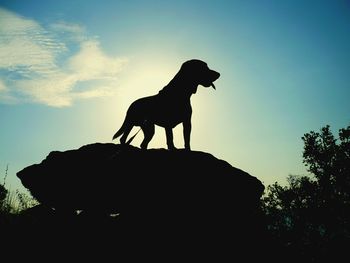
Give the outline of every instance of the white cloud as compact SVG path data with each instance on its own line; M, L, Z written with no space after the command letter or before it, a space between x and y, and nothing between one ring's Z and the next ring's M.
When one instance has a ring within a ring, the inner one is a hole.
M4 102L6 98L16 98L21 101L29 101L55 107L62 107L71 105L75 100L108 96L112 95L117 83L117 76L127 60L108 56L101 50L98 40L87 37L84 27L76 24L70 24L62 21L45 27L33 20L25 18L4 9L0 8L0 90L1 94L0 101ZM77 54L71 54L68 47L72 42L79 47ZM89 82L94 82L93 88L89 87Z
M5 84L0 80L0 94L2 92L6 92L7 90L7 88Z
M17 91L29 98L34 102L49 105L47 106L60 107L69 106L72 104L73 100L71 93L71 91L75 82L71 80L68 74L60 73L55 74L51 74L49 78L44 76L40 78L32 79L18 80L16 87Z
M55 23L49 26L51 27L51 28L57 31L74 33L77 34L84 34L85 30L81 25L72 23L68 23L64 21L60 21Z
M21 70L25 73L43 73L54 72L58 69L55 64L55 58L59 52L66 50L65 43L56 41L53 36L35 21L21 17L7 10L0 8L0 68L4 68L13 71L22 66Z
M119 72L126 61L125 59L111 58L107 57L100 49L99 44L96 40L86 41L81 44L81 49L79 53L69 59L69 66L72 71L76 73L76 77L78 77L81 81L85 80L96 79L114 79Z
M2 101L6 103L15 103L16 100L9 94L8 90L9 90L3 81L0 78L0 101Z
M68 39L79 42L82 41L87 40L86 33L86 31L84 27L78 24L72 23L68 23L64 21L60 21L50 25L50 29L51 29L59 34L62 34L69 38Z

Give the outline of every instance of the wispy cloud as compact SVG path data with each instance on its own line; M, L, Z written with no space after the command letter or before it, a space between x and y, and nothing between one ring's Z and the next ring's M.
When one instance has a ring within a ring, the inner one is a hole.
M78 24L70 23L68 23L64 21L59 21L55 23L50 25L50 29L54 31L55 33L63 35L66 39L74 41L82 41L87 40L87 36L85 28Z
M23 18L11 12L0 8L0 68L4 68L10 71L15 71L19 68L24 73L36 72L37 73L45 73L56 70L55 58L58 54L66 49L65 44L59 41L56 41L52 35L35 21Z
M25 18L7 10L0 8L0 101L4 102L15 101L21 102L26 101L40 103L56 107L70 106L76 100L80 99L93 98L112 95L117 83L117 76L125 63L125 59L107 56L101 49L97 39L88 36L85 29L77 24L72 24L61 21L51 25L44 26L33 20ZM78 48L78 53L72 54L70 49L71 44ZM88 82L94 82L92 89Z
M116 76L120 71L123 64L124 64L124 59L110 58L103 54L99 46L99 42L95 40L91 40L82 42L79 53L73 56L69 60L69 69L73 72L80 82L81 81L95 79L102 79L115 80Z
M2 101L8 103L13 103L17 100L15 98L10 95L9 94L9 90L3 81L0 78L0 101Z
M2 92L6 92L7 90L7 88L4 83L0 80L0 94Z

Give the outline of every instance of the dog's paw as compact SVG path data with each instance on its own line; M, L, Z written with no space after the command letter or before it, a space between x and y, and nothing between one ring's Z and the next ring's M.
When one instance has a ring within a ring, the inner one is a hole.
M189 144L185 144L185 150L190 151L191 151L191 148Z

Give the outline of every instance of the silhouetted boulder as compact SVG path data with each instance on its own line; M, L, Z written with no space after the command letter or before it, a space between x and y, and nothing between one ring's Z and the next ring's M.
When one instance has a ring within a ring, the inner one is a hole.
M35 164L25 168L17 173L22 183L43 206L52 208L56 211L71 211L74 216L77 210L83 210L79 215L81 222L98 220L98 215L120 213L117 221L119 229L138 242L156 245L157 249L165 247L179 238L182 240L180 246L189 245L193 242L202 245L202 249L220 243L223 250L223 243L229 247L235 242L246 248L262 240L263 224L260 212L260 198L264 189L263 184L256 178L207 153L197 151L154 149L145 150L125 145L96 143L84 146L78 149L61 152L53 151L39 164ZM153 238L148 240L149 235Z

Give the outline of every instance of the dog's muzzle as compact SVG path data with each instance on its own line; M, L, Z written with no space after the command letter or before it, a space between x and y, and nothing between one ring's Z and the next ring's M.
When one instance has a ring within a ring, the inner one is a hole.
M212 88L216 90L216 88L213 82L219 78L220 77L220 73L219 73L215 71L211 70L211 80L212 78L210 86L214 87Z

